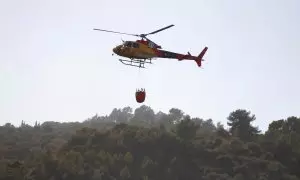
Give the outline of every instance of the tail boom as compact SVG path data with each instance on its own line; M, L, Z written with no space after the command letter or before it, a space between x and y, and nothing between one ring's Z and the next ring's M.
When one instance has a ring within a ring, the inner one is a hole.
M179 61L186 60L194 60L200 68L201 66L201 62L205 60L203 58L208 48L209 47L205 47L198 56L192 56L189 52L185 55L163 50L156 50L157 57L164 58L178 59Z

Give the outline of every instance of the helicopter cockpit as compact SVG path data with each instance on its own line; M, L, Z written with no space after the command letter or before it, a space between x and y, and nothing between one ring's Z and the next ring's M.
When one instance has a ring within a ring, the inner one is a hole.
M122 45L123 47L134 48L139 48L139 44L135 42L131 41L125 41Z
M122 50L122 49L133 48L139 48L139 44L137 42L131 41L125 41L120 45L119 45L114 48L113 47L113 52L119 55L120 55L120 54Z

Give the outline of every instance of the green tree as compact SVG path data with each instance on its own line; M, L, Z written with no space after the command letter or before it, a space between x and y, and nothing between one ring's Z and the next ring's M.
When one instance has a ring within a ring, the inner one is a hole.
M184 112L181 110L177 108L171 108L169 111L169 115L174 123L176 123L183 119L184 117Z
M191 120L189 116L186 117L176 125L176 134L181 138L185 140L189 140L193 139L196 135L197 131L199 127L196 123Z
M131 120L132 124L145 126L146 127L151 127L154 123L155 115L154 111L151 107L144 105L143 105L138 108L135 109L133 117Z
M251 115L251 112L243 109L238 109L232 112L231 112L227 118L228 122L227 123L228 126L230 126L229 132L233 135L238 137L243 140L248 141L252 139L254 135L255 135L261 132L258 129L258 127L255 127L250 124L256 119L255 115Z

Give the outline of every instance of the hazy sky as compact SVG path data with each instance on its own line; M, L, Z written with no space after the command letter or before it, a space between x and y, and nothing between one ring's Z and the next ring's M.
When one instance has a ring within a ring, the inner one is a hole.
M110 113L114 107L121 108L127 106L134 108L141 106L136 102L134 95L136 88L144 87L148 93L144 104L151 106L156 112L160 110L166 112L173 107L179 108L193 117L212 118L215 122L220 121L226 124L226 118L230 112L238 108L245 108L255 114L257 118L256 124L264 131L271 121L290 116L300 116L300 85L299 81L300 47L299 0L226 0L187 0L183 1L167 0L156 0L147 1L139 0L115 1L109 0L53 0L49 1L31 0L1 0L0 5L0 124L10 122L18 126L23 119L31 125L36 121L82 121L96 114L103 115ZM135 40L134 37L95 31L92 28L99 28L132 33L147 33L168 25L174 23L174 27L148 37L165 49L176 52L198 55L205 46L209 46L202 69L198 68L195 62L166 59L159 59L147 69L139 69L121 64L116 56L112 56L112 48L122 42L121 38L125 40Z

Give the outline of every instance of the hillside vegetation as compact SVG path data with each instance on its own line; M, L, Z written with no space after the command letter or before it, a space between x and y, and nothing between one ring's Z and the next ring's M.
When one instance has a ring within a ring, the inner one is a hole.
M113 110L110 115L104 116L96 115L82 122L66 123L51 122L37 123L32 127L23 122L18 128L8 123L0 127L0 180L19 180L23 179L40 180L296 180L300 179L300 118L291 116L284 119L273 121L265 133L261 133L258 127L254 127L252 123L256 116L249 111L241 109L230 112L227 118L229 129L225 129L221 123L214 124L212 120L191 117L178 108L171 108L168 113L154 113L152 108L144 105L134 110L129 107Z

